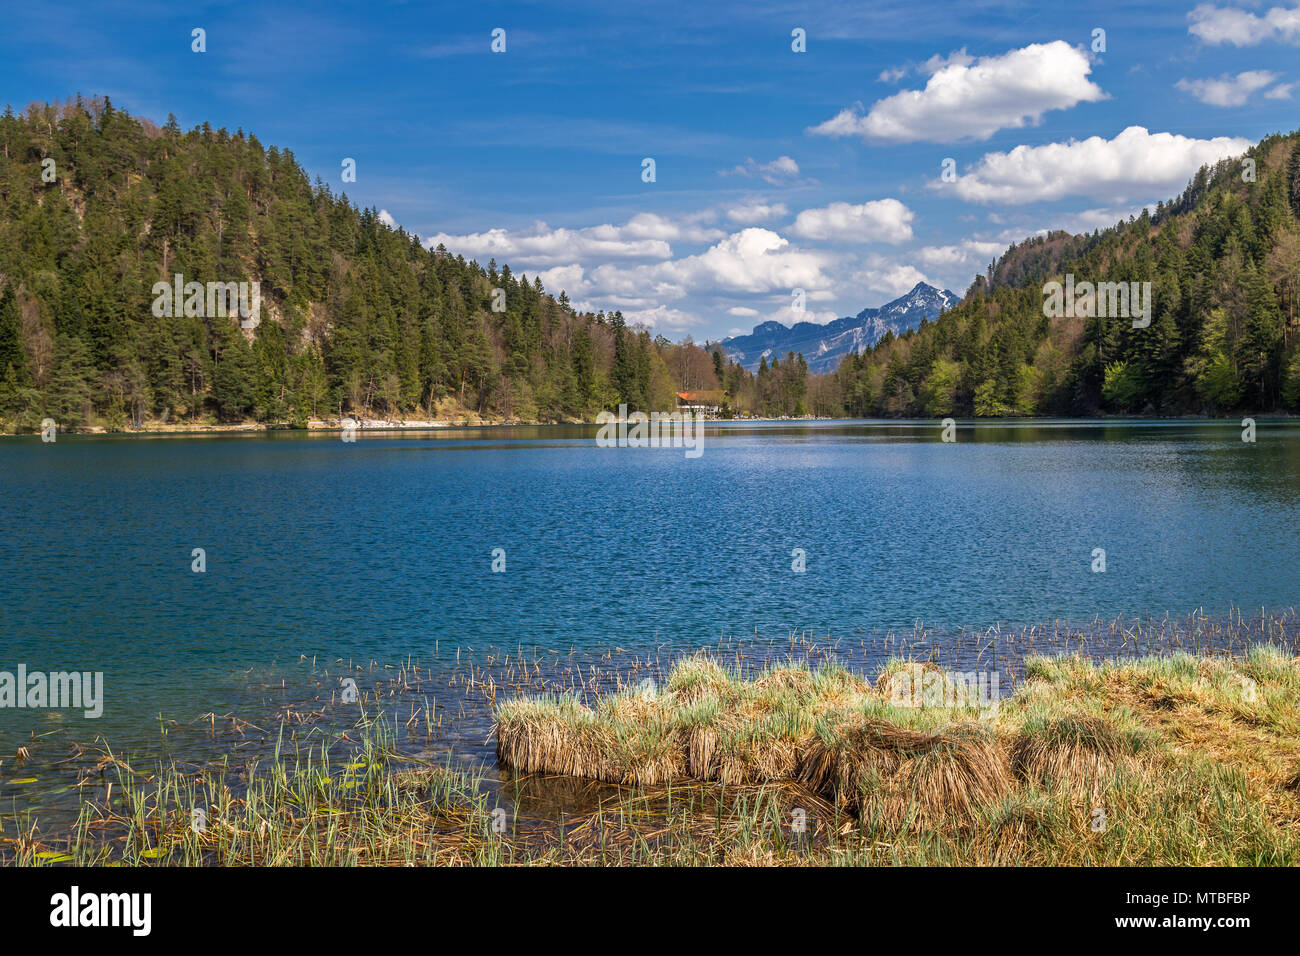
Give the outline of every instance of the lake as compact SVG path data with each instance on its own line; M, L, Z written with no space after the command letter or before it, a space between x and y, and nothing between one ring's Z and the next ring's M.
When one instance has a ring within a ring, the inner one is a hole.
M0 438L0 669L103 671L104 715L0 709L0 755L56 724L115 739L157 734L159 715L184 722L206 712L224 713L248 696L247 675L291 667L302 659L398 662L409 657L447 661L492 647L596 656L616 647L640 653L800 632L867 645L880 632L923 624L954 628L1169 615L1253 613L1296 605L1300 566L1300 422L1260 421L1256 442L1244 442L1239 421L1037 421L961 423L951 444L933 421L710 423L699 458L675 449L597 448L595 426L513 427L370 433L349 444L330 432L186 436L62 436L49 445L32 436ZM195 548L205 551L206 570L193 571Z

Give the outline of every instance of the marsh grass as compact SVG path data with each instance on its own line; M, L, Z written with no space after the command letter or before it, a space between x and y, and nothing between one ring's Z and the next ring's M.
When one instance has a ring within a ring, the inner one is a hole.
M287 734L254 761L147 765L107 753L97 766L102 780L67 833L52 841L19 826L0 835L0 857L19 865L235 866L622 865L1293 865L1300 863L1300 660L1263 645L1235 656L1173 655L1097 664L1079 656L1028 657L1019 687L992 714L965 707L903 707L891 702L891 677L914 663L891 660L871 679L848 667L789 661L748 668L713 656L692 655L669 667L656 688L625 687L617 676L599 675L601 693L555 692L534 675L511 696L491 683L499 768L421 757L387 715L364 715L347 733ZM196 808L205 814L202 828L191 825Z
M500 763L521 771L555 773L581 765L595 778L634 787L706 783L797 789L793 800L816 800L824 824L804 848L818 862L985 864L1294 864L1300 861L1300 740L1294 732L1300 707L1300 661L1274 647L1259 646L1236 658L1185 654L1097 664L1080 657L1028 658L1025 682L993 712L978 713L968 707L900 707L891 702L892 678L910 662L890 661L873 684L835 665L775 664L746 679L714 658L688 657L669 672L664 694L617 693L589 708L570 698L523 698L499 704L496 731Z

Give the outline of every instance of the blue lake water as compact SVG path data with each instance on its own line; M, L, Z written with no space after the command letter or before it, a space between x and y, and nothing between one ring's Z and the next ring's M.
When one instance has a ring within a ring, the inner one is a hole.
M719 423L708 428L701 457L688 459L680 449L598 449L594 427L495 428L363 435L353 444L328 434L279 433L198 437L61 436L51 445L34 437L0 438L0 668L104 671L106 709L95 733L140 729L161 714L180 719L228 707L244 671L312 657L383 661L451 656L490 646L556 649L695 647L725 638L807 631L840 639L915 624L974 626L1151 615L1273 610L1300 604L1300 422L1260 422L1255 443L1242 442L1239 422L1034 422L965 423L947 444L935 422ZM0 711L0 729L20 737L36 726L33 712ZM206 572L191 571L195 547L206 550ZM504 548L506 571L491 571L495 548ZM792 571L793 549L804 549L806 571ZM1106 572L1093 572L1095 548L1105 549Z

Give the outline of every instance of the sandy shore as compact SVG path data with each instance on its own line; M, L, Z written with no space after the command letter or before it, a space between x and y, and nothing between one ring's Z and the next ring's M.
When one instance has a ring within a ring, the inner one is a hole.
M419 420L392 420L365 418L351 419L314 419L307 422L306 431L342 431L347 423L354 422L359 431L387 431L516 426L577 425L596 425L596 422L573 419L561 422L511 419L459 418ZM119 434L126 435L232 433L301 430L286 422L252 422L228 423L194 422L147 422L139 427L130 427L122 431L114 431L103 426L79 426L67 433L73 434ZM802 418L765 419L731 419L735 421L811 421L820 419L810 416ZM30 432L17 432L0 423L0 435L33 434Z
M360 431L423 430L439 428L451 428L561 424L585 424L579 421L559 423L513 420L471 419L404 420L360 419L330 419L310 420L306 426L306 431L342 431L349 422L353 422ZM286 422L274 422L207 423L201 422L148 422L139 427L130 427L119 432L102 426L80 426L70 431L74 434L122 434L126 435L157 434L245 433L252 432L301 430ZM0 434L23 434L7 429L0 429Z

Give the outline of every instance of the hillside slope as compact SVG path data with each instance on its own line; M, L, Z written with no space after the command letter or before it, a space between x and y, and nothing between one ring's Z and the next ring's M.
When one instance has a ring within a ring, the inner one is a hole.
M1011 247L954 309L900 337L887 336L864 355L847 357L835 374L812 388L814 408L864 416L1194 414L1300 411L1300 136L1271 135L1240 158L1201 170L1180 198L1090 237L1054 233ZM1078 307L1047 317L1049 281L1087 292L1084 283L1135 283L1150 312L1145 318L1123 316L1108 297L1079 295Z
M383 224L375 210L360 210L318 181L313 185L290 151L263 146L255 136L202 126L183 133L172 118L164 127L117 110L104 98L38 105L0 115L0 430L33 430L48 415L62 428L97 425L121 430L148 422L290 422L352 414L393 418L478 417L552 421L586 417L624 401L634 408L671 408L678 388L716 388L714 361L700 348L653 341L647 330L626 328L621 314L577 314L565 297L546 294L540 283L492 263L485 269L443 249L425 250L416 237ZM231 315L209 284L258 283L260 306L255 316ZM160 304L156 283L169 288L180 275L183 295ZM203 294L192 297L184 290L192 281Z

